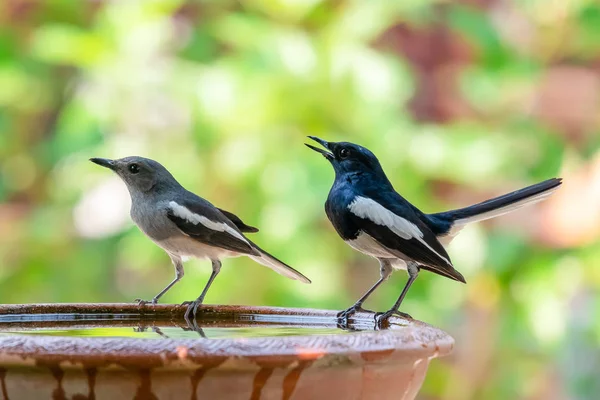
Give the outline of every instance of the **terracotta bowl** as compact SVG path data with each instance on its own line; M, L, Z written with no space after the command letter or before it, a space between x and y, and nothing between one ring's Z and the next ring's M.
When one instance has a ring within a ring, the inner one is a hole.
M413 399L419 391L431 359L451 353L454 340L442 331L419 321L392 319L387 329L375 330L372 314L360 314L344 329L338 329L334 311L233 306L204 306L196 327L189 327L183 319L184 308L177 305L138 306L129 304L63 304L59 305L18 305L0 306L0 400L37 399L101 400L136 399L314 399Z

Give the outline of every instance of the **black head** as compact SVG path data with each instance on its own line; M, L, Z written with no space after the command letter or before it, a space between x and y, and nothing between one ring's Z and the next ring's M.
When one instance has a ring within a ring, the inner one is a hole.
M99 158L91 158L90 161L114 171L125 183L132 194L138 192L147 192L153 189L161 186L177 184L174 178L166 168L156 161L141 157L133 156L114 160Z
M347 142L329 142L313 136L309 136L309 138L321 144L327 151L308 144L306 144L309 148L322 154L326 159L330 161L336 173L341 175L349 173L364 173L374 175L381 175L385 178L385 175L377 157L369 150L359 145Z

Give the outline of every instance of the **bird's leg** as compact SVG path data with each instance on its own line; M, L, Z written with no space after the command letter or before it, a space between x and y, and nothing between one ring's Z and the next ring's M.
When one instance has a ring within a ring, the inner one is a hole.
M185 317L187 323L190 324L190 316L193 316L194 321L195 319L198 308L203 302L206 294L214 280L220 271L222 263L218 260L212 260L212 271L211 275L200 296L196 300L189 304L184 317Z
M403 318L407 318L412 319L412 318L409 314L403 313L398 310L405 296L412 284L418 276L419 271L418 264L410 261L407 265L407 271L409 275L409 278L398 299L392 308L384 313L380 313L376 314L375 319L378 326L379 326L391 316L393 315L397 315Z
M146 331L149 327L141 323L137 325L139 326L133 328L133 331L137 333L141 333L146 332ZM165 338L169 337L163 333L160 329L154 325L150 327L152 331L156 333L160 336Z
M199 336L203 338L207 338L207 337L203 330L198 324L196 318L191 321L186 317L187 328L181 328L185 331L192 331L196 332Z
M367 298L372 294L379 285L386 280L381 277L367 292L350 307L344 310L340 311L337 315L338 319L342 320L346 320L358 312L371 312L373 311L363 309L362 305Z
M134 300L139 304L137 305L143 306L149 303L153 305L157 304L159 299L180 280L184 275L184 271L182 259L180 257L171 255L171 259L175 268L175 278L161 291L150 301L146 301L141 299Z
M363 310L362 305L366 300L382 283L388 279L391 274L393 270L391 266L391 260L385 259L380 259L380 279L353 305L349 308L338 313L337 318L345 321L357 312L365 311L366 312L373 312L368 310Z

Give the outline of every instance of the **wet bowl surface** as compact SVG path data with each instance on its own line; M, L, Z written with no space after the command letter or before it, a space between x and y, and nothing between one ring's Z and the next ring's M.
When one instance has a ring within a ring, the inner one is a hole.
M359 313L347 326L338 327L335 311L236 306L203 306L195 324L191 326L182 318L185 308L178 305L92 304L50 304L46 305L0 305L0 400L33 399L111 399L318 399L413 399L421 387L430 359L451 353L454 342L450 336L438 329L418 321L394 318L385 329L376 330L372 313Z

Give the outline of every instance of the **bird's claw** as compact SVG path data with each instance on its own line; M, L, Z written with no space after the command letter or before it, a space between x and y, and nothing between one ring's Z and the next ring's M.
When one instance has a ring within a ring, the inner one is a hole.
M398 310L393 309L382 313L380 312L375 314L375 318L376 326L381 327L386 324L390 322L388 321L390 317L395 316L399 317L403 319L408 319L412 320L413 318L409 314L398 311Z
M186 318L187 328L181 328L185 331L193 331L197 333L201 337L207 339L207 337L203 330L198 324L196 320L190 321Z
M191 330L197 332L202 338L206 338L205 334L201 327L197 324L197 320L196 318L199 306L203 303L202 299L198 299L194 301L187 301L182 304L183 305L187 303L188 307L184 315L184 318L189 328L184 330Z
M158 327L154 326L150 327L141 324L136 327L133 328L133 331L137 333L141 333L146 332L148 328L150 328L153 332L158 334L160 336L165 338L169 337L163 333Z
M189 303L187 305L187 309L184 315L184 318L189 325L190 323L190 317L195 321L198 311L199 306L202 304L202 300L198 299L198 300L187 302L182 303L183 306L185 303Z
M144 300L140 298L136 298L134 301L138 306L142 307L148 304L155 305L158 303L158 300L155 298L149 301Z
M363 309L360 304L354 304L354 305L347 309L339 312L337 315L338 320L345 321L346 321L355 314L359 312L373 313L373 311L369 310Z
M162 331L159 327L153 326L152 329L153 332L157 334L161 337L169 339L168 338L170 337L168 336L162 332Z
M351 323L350 324L348 320L341 320L336 323L336 327L341 330L351 332L358 332L363 330L365 329L360 328L357 326Z

